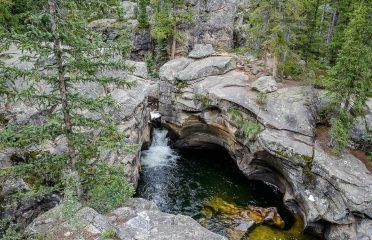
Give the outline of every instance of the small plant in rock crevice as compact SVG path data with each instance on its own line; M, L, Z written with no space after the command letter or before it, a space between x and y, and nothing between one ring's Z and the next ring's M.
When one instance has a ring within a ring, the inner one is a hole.
M258 133L262 131L262 129L259 123L258 122L246 119L245 118L242 113L238 110L233 108L229 108L228 112L232 120L239 128L239 130L243 137L245 137L249 139L253 139Z
M113 228L109 228L105 230L104 230L101 235L102 239L118 239L117 233Z
M205 94L195 93L194 96L194 101L200 104L202 105L200 106L206 107L210 105L211 105L212 101L209 96Z
M257 92L257 96L256 103L262 106L266 105L267 103L267 93L259 92Z

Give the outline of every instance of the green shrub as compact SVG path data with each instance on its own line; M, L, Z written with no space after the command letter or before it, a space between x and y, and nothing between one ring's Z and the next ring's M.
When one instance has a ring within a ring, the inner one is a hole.
M87 197L87 204L99 212L104 213L118 207L134 194L134 189L132 185L127 181L124 175L124 168L121 166L116 166L110 165L106 163L101 163L94 171L92 181L88 190Z
M333 146L336 153L341 153L345 148L349 142L349 131L352 125L353 121L353 119L351 115L345 110L341 110L337 115L337 116L332 118L331 121L331 128L330 133L332 140L334 146Z
M22 240L26 239L24 235L19 232L14 228L13 227L9 227L1 237L1 233L0 235L1 239L4 240Z
M102 233L101 237L104 239L112 239L117 238L117 234L115 230L113 228L109 228L105 230Z
M76 172L66 174L65 181L64 197L63 202L63 217L68 220L72 219L75 214L78 211L79 207L79 200L77 195L78 189L79 180L78 176Z
M253 138L262 130L260 125L257 122L245 119L241 112L239 110L232 108L228 110L228 112L231 118L234 122L239 128L239 130L243 136L244 137L251 139Z
M208 97L210 96L203 94L197 93L195 94L194 95L194 101L196 101L196 102L201 104L204 107L206 107L212 103L212 100Z
M267 94L262 92L257 92L257 98L256 100L257 104L262 105L266 105L267 103Z

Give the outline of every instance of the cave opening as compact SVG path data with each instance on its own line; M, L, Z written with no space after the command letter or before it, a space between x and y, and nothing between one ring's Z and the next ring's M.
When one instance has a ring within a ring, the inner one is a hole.
M148 149L142 151L140 179L137 190L137 196L154 201L163 212L186 215L192 217L202 225L212 231L230 238L240 233L240 238L249 235L249 239L261 239L260 235L268 237L264 239L286 236L282 239L312 239L310 238L302 238L302 225L295 222L300 219L293 216L283 203L283 195L277 187L267 183L247 179L239 169L227 150L219 145L211 143L200 146L176 145L174 139L170 140L167 129L154 129L152 142ZM255 233L258 237L252 238ZM262 235L263 232L270 235ZM278 220L277 215L282 221Z

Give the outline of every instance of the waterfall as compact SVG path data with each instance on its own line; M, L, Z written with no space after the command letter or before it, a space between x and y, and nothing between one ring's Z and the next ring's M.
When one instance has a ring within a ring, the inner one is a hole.
M153 139L152 143L149 148L149 149L142 152L141 161L142 166L146 168L153 168L160 167L169 166L175 163L178 158L178 156L176 152L170 148L169 143L169 139L167 136L168 131L163 129L153 129Z

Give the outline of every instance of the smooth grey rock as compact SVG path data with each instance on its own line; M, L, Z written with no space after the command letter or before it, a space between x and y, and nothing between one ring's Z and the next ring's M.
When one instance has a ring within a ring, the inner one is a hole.
M213 46L210 44L195 44L193 49L189 54L188 56L191 58L193 58L198 59L207 57L213 54L214 52Z
M75 208L79 210L70 218L66 219L64 213L65 209L63 204L62 204L37 217L25 230L28 235L34 237L43 236L43 239L70 239L67 237L79 235L99 236L102 232L111 227L106 217L100 214L93 209L86 207L80 208L80 205L76 205ZM66 233L64 234L61 237L61 233ZM73 212L73 209L68 210Z
M182 58L177 58L167 62L159 69L159 75L161 80L170 81L170 82L174 81L177 74L179 72L185 69L189 64L193 62L193 60L188 58L186 58L180 57Z
M257 135L258 140L265 149L269 152L278 157L287 159L293 161L292 164L297 165L303 165L307 162L312 160L313 153L312 138L310 137L292 133L287 131L280 131L268 128Z
M273 184L285 193L284 202L290 207L303 212L307 226L314 226L324 221L328 225L335 225L327 231L329 236L342 239L348 231L346 226L355 224L354 216L365 216L370 217L372 207L371 188L371 175L362 163L350 154L346 154L340 159L327 152L321 153L319 149L314 135L316 123L319 119L317 115L319 109L327 103L324 91L316 89L311 86L287 87L267 94L267 102L264 107L256 102L257 94L247 86L248 76L242 72L231 71L220 75L213 75L186 82L185 86L178 88L176 86L164 88L170 93L167 98L160 102L159 108L165 123L181 137L174 145L181 147L188 146L198 147L213 144L223 147L236 158L236 163L241 171L249 178L263 180ZM229 113L230 108L240 109L246 120L259 121L265 128L256 138L249 141L237 135L239 128L230 122ZM191 97L200 94L209 99L208 107L193 103ZM179 73L188 70L192 76L199 61L195 61ZM322 234L324 228L317 226L317 234ZM343 167L345 159L349 163ZM350 233L351 239L354 235L355 231Z
M254 81L251 85L252 89L256 90L263 93L268 93L276 91L278 89L277 86L277 82L276 82L274 77L272 76L263 76Z
M339 157L326 153L318 142L315 145L314 157L312 167L312 172L322 177L329 182L330 185L337 190L338 194L340 194L344 200L344 204L346 205L346 210L365 214L370 217L372 217L372 176L361 161L349 153L344 153L343 157Z
M231 102L241 106L254 114L259 122L266 126L281 130L285 130L298 133L309 136L314 136L315 120L315 110L313 101L316 101L316 90L310 86L284 88L272 93L267 94L267 103L263 109L256 101L257 97L255 92L249 91L245 88L247 76L242 73L238 73L245 78L233 77L229 73L224 75L207 77L201 81L194 84L197 93L208 94L219 101L223 100ZM231 74L237 75L233 70Z
M236 68L236 59L233 57L210 57L204 59L193 62L187 66L184 70L180 71L176 76L176 79L183 81L190 81L201 78L206 77L213 75L220 75L225 73Z

